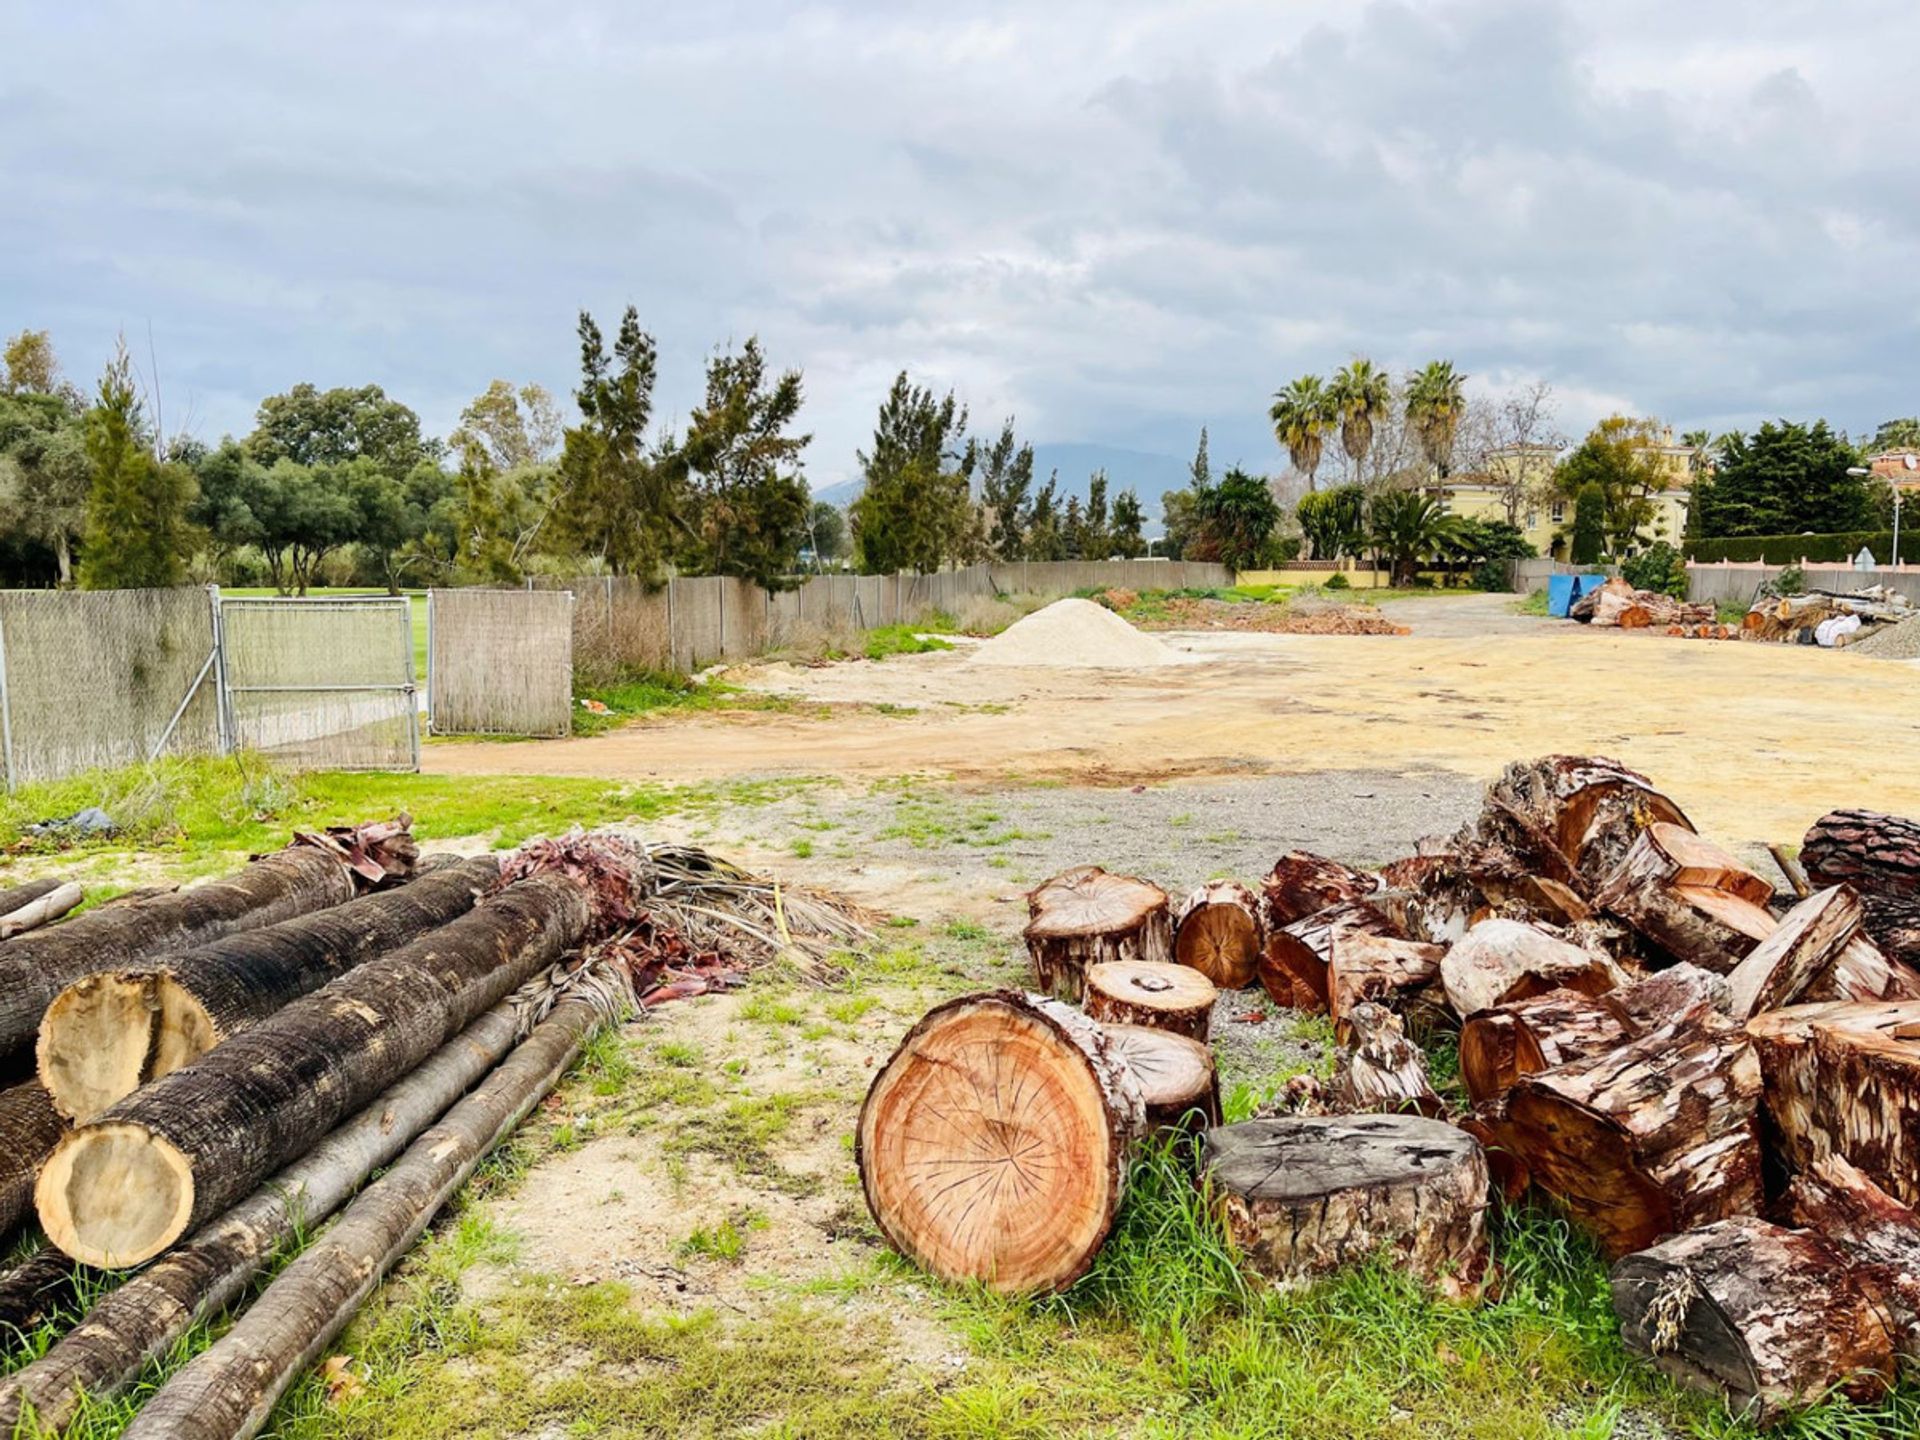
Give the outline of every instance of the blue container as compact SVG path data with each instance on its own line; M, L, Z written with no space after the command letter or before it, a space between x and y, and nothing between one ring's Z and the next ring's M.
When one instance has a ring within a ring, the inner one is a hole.
M1548 577L1548 612L1550 616L1567 619L1573 601L1577 596L1576 582L1582 577L1556 574Z

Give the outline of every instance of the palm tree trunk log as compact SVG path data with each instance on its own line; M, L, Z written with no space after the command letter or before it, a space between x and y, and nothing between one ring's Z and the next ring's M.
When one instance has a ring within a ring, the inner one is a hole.
M0 894L0 940L7 940L57 921L78 906L84 897L83 887L73 882L41 881Z
M1133 877L1112 874L1094 865L1073 868L1040 885L1028 896L1030 922L1024 933L1033 966L1036 988L1068 1003L1079 1004L1083 997L1085 972L1092 965L1113 961L1169 962L1173 959L1172 932L1168 897L1159 887Z
M1216 881L1197 888L1182 902L1175 920L1174 953L1177 962L1196 968L1219 988L1238 989L1253 983L1264 939L1260 901L1249 888L1235 881Z
M1119 961L1092 965L1085 974L1084 1010L1090 1018L1108 1025L1138 1025L1164 1029L1204 1043L1208 1037L1218 989L1203 973L1185 965Z
M32 1211L33 1183L41 1164L67 1129L46 1091L36 1080L25 1080L0 1092L0 1247L4 1245Z
M1816 822L1804 839L1799 859L1814 884L1849 883L1864 899L1868 933L1890 957L1920 966L1920 821L1859 809L1833 811Z
M0 1350L10 1349L68 1305L77 1292L78 1264L51 1246L42 1246L0 1274Z
M0 889L0 919L15 913L23 907L62 887L65 882L51 878L43 878Z

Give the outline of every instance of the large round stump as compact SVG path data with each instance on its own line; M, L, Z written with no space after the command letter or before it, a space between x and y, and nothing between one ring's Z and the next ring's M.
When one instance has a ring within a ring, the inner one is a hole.
M1446 1123L1407 1114L1262 1119L1209 1131L1202 1170L1233 1239L1250 1270L1279 1287L1297 1286L1383 1251L1400 1268L1453 1299L1477 1298L1489 1272L1489 1257L1483 1217L1488 1198L1488 1169L1479 1142Z
M1025 931L1037 989L1071 1003L1081 1002L1085 971L1094 964L1118 960L1171 961L1172 935L1168 896L1158 887L1134 877L1114 875L1095 865L1072 868L1043 883L1028 895L1030 922Z
M1106 1024L1142 1025L1166 1030L1201 1041L1207 1040L1217 989L1201 972L1187 966L1118 960L1090 966L1084 981L1084 1007L1089 1017Z
M1217 1126L1222 1120L1215 1060L1211 1049L1200 1041L1162 1029L1128 1024L1106 1025L1111 1042L1138 1082L1145 1102L1148 1124L1154 1128L1187 1126L1197 1120L1201 1126Z
M1199 971L1220 988L1243 988L1253 982L1264 939L1259 900L1249 888L1232 880L1209 883L1190 893L1180 907L1174 938L1174 959Z
M856 1159L868 1207L892 1246L941 1279L982 1282L999 1292L1021 1293L1061 1289L1085 1272L1108 1235L1124 1192L1129 1150L1146 1126L1141 1086L1102 1026L1065 1005L1041 996L1002 991L963 997L938 1006L921 1019L877 1074L862 1107L856 1134Z

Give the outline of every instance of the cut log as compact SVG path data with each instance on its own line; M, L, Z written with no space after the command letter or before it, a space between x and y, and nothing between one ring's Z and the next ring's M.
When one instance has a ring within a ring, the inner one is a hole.
M1280 1289L1296 1288L1377 1254L1449 1298L1470 1299L1480 1294L1490 1269L1484 1217L1489 1179L1478 1141L1452 1125L1411 1115L1354 1115L1256 1120L1207 1132L1202 1174L1232 1240L1250 1271Z
M1494 918L1478 924L1446 953L1439 970L1449 1005L1462 1020L1494 1006L1564 988L1596 996L1615 988L1623 977L1613 960L1570 944L1531 924Z
M58 1109L72 1121L85 1121L146 1083L172 1072L374 955L386 952L456 918L499 885L499 861L485 857L439 867L398 889L381 890L338 906L219 940L173 957L163 966L91 975L66 988L49 1006L36 1044L39 1074Z
M1262 897L1267 929L1274 930L1290 925L1322 910L1368 897L1381 888L1381 879L1311 852L1291 851L1281 857L1263 882Z
M0 896L0 940L10 939L56 921L76 908L84 897L83 887L76 883L49 882L43 882L48 888L14 905L6 906L6 896ZM32 890L36 886L25 886L20 890ZM21 891L15 890L6 895L17 895Z
M0 1091L0 1248L31 1214L33 1185L40 1166L67 1128L42 1085L29 1079Z
M1524 1162L1534 1184L1556 1199L1615 1258L1646 1247L1664 1235L1759 1208L1761 1157L1756 1113L1762 1078L1753 1047L1735 1026L1708 1019L1663 1026L1615 1050L1519 1078L1506 1094L1503 1136Z
M1328 969L1335 944L1343 937L1363 935L1398 938L1398 929L1381 911L1367 902L1350 902L1319 911L1313 915L1270 932L1257 971L1265 992L1276 1004L1309 1011L1327 1010L1331 996Z
M1863 930L1844 947L1831 967L1813 978L1798 997L1801 1003L1836 1000L1864 1002L1920 998L1920 973L1912 965L1887 956Z
M1857 1401L1870 1401L1885 1393L1893 1379L1892 1346L1885 1319L1845 1256L1819 1236L1743 1215L1681 1234L1619 1261L1611 1273L1612 1300L1626 1346L1682 1386L1724 1394L1731 1409L1750 1422L1763 1424L1840 1391Z
M1145 1103L1147 1123L1151 1128L1204 1128L1222 1123L1215 1059L1208 1045L1170 1031L1136 1025L1107 1025L1108 1037L1138 1082Z
M0 1353L13 1348L71 1306L78 1292L77 1282L80 1271L78 1264L52 1247L42 1245L10 1267L0 1271Z
M1830 1155L1840 1155L1903 1202L1920 1206L1920 1039L1920 1001L1808 1004L1763 1013L1747 1023L1763 1068L1767 1110L1784 1157L1795 1170L1806 1170Z
M1866 931L1886 954L1907 963L1920 965L1920 821L1862 809L1844 809L1832 811L1813 824L1805 838L1798 858L1815 885L1850 884L1864 899Z
M398 1161L352 1202L332 1226L287 1267L219 1340L184 1366L150 1398L123 1434L132 1440L249 1440L261 1430L278 1400L305 1369L318 1361L390 1269L399 1261L484 1157L516 1128L562 1076L606 1018L605 1010L586 999L562 1001L500 1067L416 1141Z
M1349 1038L1337 1056L1334 1076L1329 1089L1333 1107L1348 1113L1413 1113L1436 1119L1444 1115L1445 1107L1430 1085L1424 1054L1406 1037L1399 1017L1380 1004L1362 1001L1345 1014Z
M1680 885L1717 890L1763 906L1773 899L1773 885L1726 851L1687 827L1658 821L1644 829L1605 882L1610 889L1617 876L1632 886L1653 881L1669 886Z
M1814 1232L1848 1256L1889 1318L1896 1352L1909 1362L1920 1361L1920 1214L1876 1185L1871 1178L1839 1156L1832 1154L1793 1178L1783 1198L1781 1209L1791 1224Z
M1177 962L1193 967L1220 988L1237 989L1253 983L1265 937L1260 902L1249 888L1234 881L1217 881L1194 890L1179 907L1174 935L1174 955Z
M1483 1009L1466 1020L1461 1031L1458 1051L1461 1076L1470 1097L1478 1104L1499 1097L1520 1077L1614 1049L1630 1038L1629 1031L1612 1009L1601 1000L1565 987L1536 996Z
M1548 874L1555 859L1578 874L1576 888L1591 889L1617 866L1645 828L1665 821L1689 830L1694 828L1683 812L1644 776L1609 758L1556 755L1510 765L1489 787L1486 807L1472 839L1500 844L1533 861L1532 869Z
M1667 958L1726 974L1775 928L1775 919L1764 906L1772 888L1709 842L1669 827L1653 826L1641 837L1595 893L1594 904L1633 928Z
M1133 877L1112 874L1094 865L1069 869L1038 887L1028 895L1030 921L1024 933L1038 989L1069 1003L1080 1003L1084 993L1084 975L1089 966L1110 961L1136 960L1163 963L1173 958L1168 896L1157 886Z
M1530 1178L1523 1158L1509 1144L1506 1134L1506 1099L1503 1095L1477 1106L1467 1114L1455 1118L1453 1123L1481 1144L1488 1167L1492 1191L1508 1204L1516 1203L1529 1189Z
M304 1227L316 1227L357 1191L367 1176L397 1155L503 1058L521 1036L517 1007L510 999L496 1006L401 1081L219 1219L102 1297L86 1315L85 1322L58 1341L41 1359L0 1381L0 1434L11 1434L27 1413L56 1432L71 1421L86 1396L101 1401L119 1394L195 1325L212 1318L243 1297L256 1277Z
M1048 997L1004 991L962 997L936 1007L916 1024L876 1076L860 1111L854 1153L867 1203L879 1228L895 1249L943 1281L978 1281L1003 1294L1059 1290L1084 1274L1108 1236L1124 1193L1130 1152L1146 1126L1145 1096L1120 1051L1100 1024Z
M1792 1004L1815 978L1832 970L1844 949L1859 934L1863 911L1857 895L1842 884L1815 893L1788 912L1777 928L1742 960L1729 976L1732 1018L1743 1022L1764 1011Z
M582 886L560 875L538 875L515 883L443 928L354 970L203 1056L197 1063L144 1087L65 1136L41 1171L34 1198L46 1237L76 1259L105 1269L143 1264L245 1194L418 1064L528 977L553 964L584 938L591 914Z
M1112 961L1091 966L1084 977L1086 1013L1093 1019L1107 1025L1142 1025L1166 1030L1203 1042L1208 1038L1217 991L1213 983L1196 969L1180 965L1133 961Z
M47 1006L63 988L88 974L129 967L242 930L257 928L341 903L353 895L353 877L335 856L302 846L268 855L234 874L186 889L132 904L103 908L19 937L0 947L0 1079L24 1078L32 1066L31 1043Z
M1351 933L1334 938L1326 971L1329 1013L1335 1025L1337 1037L1346 1041L1350 1014L1358 1005L1369 1002L1400 1006L1435 983L1446 947L1406 939L1361 933Z
M1459 857L1450 853L1422 854L1392 862L1379 871L1385 890L1369 900L1392 920L1398 929L1412 938L1435 944L1452 944L1464 935L1471 924L1473 915L1490 902L1467 874Z
M52 878L40 878L0 889L0 920L15 913L20 909L62 887L65 882Z
M1686 1025L1729 1018L1732 1003L1730 987L1726 978L1690 965L1677 965L1606 994L1600 1000L1634 1038L1665 1026Z

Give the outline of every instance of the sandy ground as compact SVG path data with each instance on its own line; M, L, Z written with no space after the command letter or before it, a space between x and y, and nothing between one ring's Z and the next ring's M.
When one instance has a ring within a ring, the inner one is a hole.
M974 784L1012 785L1039 780L1094 786L1326 771L1443 772L1479 782L1516 757L1573 750L1612 754L1647 773L1682 803L1703 831L1731 844L1796 839L1816 816L1841 803L1920 811L1920 668L1809 648L1691 641L1606 631L1514 614L1506 596L1467 596L1394 603L1390 613L1414 632L1406 637L1283 636L1223 633L1162 635L1191 662L1131 673L970 666L965 650L814 668L770 664L734 672L741 684L849 707L830 715L749 713L672 717L593 738L550 743L432 747L425 765L438 773L546 773L679 781L777 773L876 778L914 772Z

